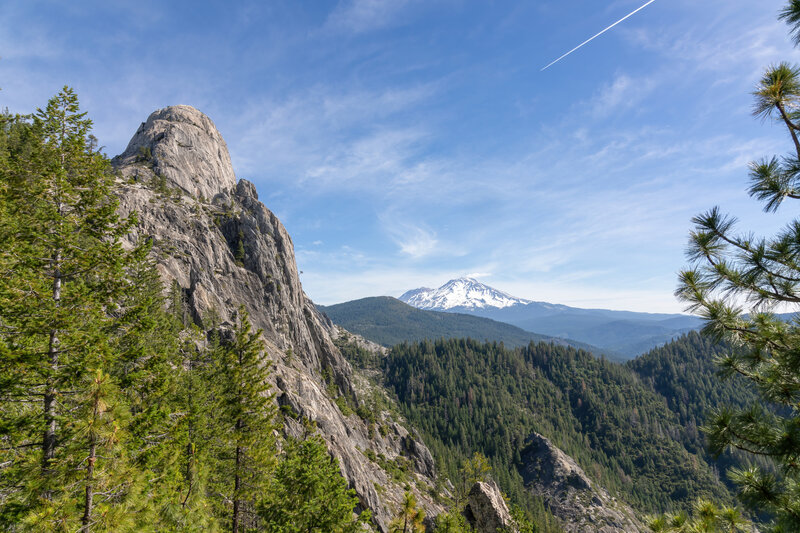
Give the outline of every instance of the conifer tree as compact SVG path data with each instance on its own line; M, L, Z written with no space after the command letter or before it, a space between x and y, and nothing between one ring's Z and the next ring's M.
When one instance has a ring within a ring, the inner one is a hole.
M220 344L213 357L213 380L215 384L215 439L213 488L223 504L218 513L229 518L233 533L238 533L255 521L254 506L263 495L268 484L268 478L274 468L276 453L276 409L267 379L269 372L270 362L266 356L260 330L254 333L246 311L243 307L238 312L237 325L230 342Z
M469 533L473 531L467 522L465 517L461 513L456 511L441 513L436 516L434 532L439 533Z
M472 458L466 460L462 463L455 489L455 505L458 510L462 510L465 504L472 486L479 481L488 482L490 478L491 467L486 457L481 452L474 452Z
M121 312L116 322L115 337L119 355L112 372L123 391L130 410L128 447L130 457L138 471L149 479L147 495L139 501L135 513L139 527L179 528L187 531L189 514L191 522L200 527L208 524L194 493L185 486L193 484L186 477L185 451L189 441L192 424L197 424L193 417L202 415L208 409L195 410L187 400L187 393L193 396L188 401L204 402L195 397L207 388L203 384L193 389L195 381L205 375L201 372L194 372L193 365L202 344L198 332L184 324L167 304L163 285L147 245L136 250L137 260L127 270L127 288L121 302Z
M778 304L795 311L800 299L800 220L796 219L774 237L762 238L735 234L735 219L713 209L695 218L687 254L694 265L680 274L680 285L676 294L708 321L704 331L745 348L718 358L717 362L725 375L739 374L749 380L765 403L742 410L719 408L705 427L712 451L719 453L730 447L773 461L774 470L754 466L732 471L731 478L739 487L741 499L757 511L774 516L773 531L800 531L800 324L797 320L785 321L772 312ZM775 212L786 198L800 199L800 114L796 111L800 100L800 68L784 62L767 68L755 91L754 115L773 120L786 128L792 145L792 152L783 158L769 157L750 164L750 195L763 202L765 212ZM800 34L800 2L792 0L782 12L780 17L787 21L795 38Z
M352 533L363 530L363 525L369 521L370 513L366 511L354 516L354 509L359 502L352 489L348 489L346 480L341 475L337 461L329 455L325 444L319 436L308 436L302 440L290 438L283 445L283 454L275 472L267 497L261 505L259 511L266 531L277 533L311 532Z
M184 332L180 350L185 371L181 373L178 389L178 400L182 415L179 417L174 442L179 449L180 470L178 496L174 504L176 523L181 531L210 531L219 529L219 517L215 515L213 506L209 505L209 481L212 464L212 445L216 432L213 389L215 385L211 355L218 353L213 336L211 346L199 339L196 334Z
M98 482L114 484L109 477L123 472L115 461L122 455L115 452L92 458L92 442L100 437L86 426L102 422L121 428L112 418L125 409L100 409L96 375L107 375L117 354L112 346L113 312L124 285L124 270L131 256L121 248L120 239L128 230L134 219L120 220L116 213L117 203L112 193L113 179L108 161L99 151L90 133L91 123L80 110L76 95L67 86L24 126L4 130L4 143L16 146L3 154L2 181L3 209L0 218L0 264L4 272L0 279L0 333L4 352L0 396L3 401L25 406L3 411L3 439L9 444L3 455L3 480L14 488L3 489L3 516L29 522L33 528L56 530L81 523L85 532L95 525L93 488ZM102 386L102 404L122 406L116 386ZM103 496L103 505L121 505L128 491L119 488ZM120 446L122 438L104 439L102 445ZM71 478L81 469L86 474L80 483ZM94 413L97 406L97 414L82 419L80 413Z
M647 518L646 522L651 531L658 533L740 533L753 531L753 524L742 517L738 509L730 507L719 507L708 499L700 499L695 502L692 515L684 511L656 516Z
M397 515L390 524L389 529L390 533L423 533L425 530L424 522L425 514L424 510L418 508L416 498L411 491L404 492L404 498L398 511Z

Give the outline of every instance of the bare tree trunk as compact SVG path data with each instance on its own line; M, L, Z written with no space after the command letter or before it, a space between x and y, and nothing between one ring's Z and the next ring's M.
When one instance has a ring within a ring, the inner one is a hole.
M90 533L91 529L92 520L94 488L94 471L96 459L97 436L95 429L100 413L100 400L102 393L100 387L103 385L99 379L94 383L97 388L93 393L92 398L92 414L88 436L89 436L89 454L87 460L85 483L85 490L84 513L82 519L81 533Z
M91 438L86 477L85 500L84 514L82 518L82 524L81 533L90 533L93 507L93 479L94 467L96 459L96 437L92 434Z
M239 529L241 509L240 510L241 503L238 497L240 489L241 478L240 473L241 453L241 449L238 445L236 448L235 463L235 483L234 490L233 513L232 533L238 533ZM240 421L237 420L237 430L240 426Z
M56 438L56 394L55 377L58 371L59 357L59 338L57 329L51 329L49 336L48 352L51 374L48 378L44 399L44 409L45 428L42 446L42 473L46 480L50 474L50 465L55 456ZM57 250L54 255L53 283L52 296L57 308L61 299L61 289L62 283L61 270L61 251ZM43 497L49 500L53 496L46 482Z

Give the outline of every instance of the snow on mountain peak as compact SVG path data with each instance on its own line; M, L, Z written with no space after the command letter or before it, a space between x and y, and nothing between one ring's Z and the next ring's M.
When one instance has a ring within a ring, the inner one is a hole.
M473 278L462 277L449 281L437 289L420 288L409 291L400 296L400 300L414 307L430 310L446 310L456 308L476 309L483 308L503 308L515 305L532 303L528 300L520 299L479 282Z

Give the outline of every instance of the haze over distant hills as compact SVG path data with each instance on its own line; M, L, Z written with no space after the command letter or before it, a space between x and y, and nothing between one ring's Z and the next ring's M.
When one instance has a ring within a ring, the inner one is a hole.
M691 330L700 329L703 320L689 315L632 312L600 309L581 309L558 304L534 301L516 297L467 277L463 277L449 281L437 289L420 288L407 291L399 299L419 309L475 315L514 325L526 331L583 342L632 358Z
M454 338L470 338L480 341L493 341L502 342L509 347L524 346L531 342L545 342L582 349L598 355L604 354L610 359L620 359L616 354L576 341L561 339L529 332L512 325L482 317L458 313L447 313L417 309L392 297L371 297L329 306L316 306L336 324L369 340L388 347L404 342L412 342L427 339Z

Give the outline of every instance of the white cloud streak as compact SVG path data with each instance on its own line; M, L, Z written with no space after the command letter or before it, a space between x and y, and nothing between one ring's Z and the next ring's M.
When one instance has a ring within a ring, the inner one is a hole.
M564 54L541 69L540 71L543 71L560 61L569 55L576 51L596 38L600 36L635 14L654 2L656 0L649 0L649 1L624 17L612 24L574 48L568 52Z

